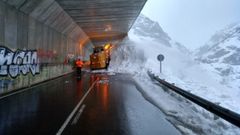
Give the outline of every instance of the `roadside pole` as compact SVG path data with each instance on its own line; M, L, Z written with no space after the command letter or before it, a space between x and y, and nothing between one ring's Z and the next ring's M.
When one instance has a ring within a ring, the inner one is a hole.
M164 59L164 55L160 54L157 56L157 58L160 63L160 75L162 72L162 62Z

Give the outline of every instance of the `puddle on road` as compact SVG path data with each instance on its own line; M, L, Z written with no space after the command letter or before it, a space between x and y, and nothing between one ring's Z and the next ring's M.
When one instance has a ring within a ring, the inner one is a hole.
M92 73L106 74L110 76L113 76L117 74L114 72L109 71L105 70L95 70L91 71L86 71Z
M65 81L66 84L70 82L69 81Z
M113 76L117 74L113 72L109 72L108 74L109 76Z
M98 83L103 84L109 83L109 80L99 80Z

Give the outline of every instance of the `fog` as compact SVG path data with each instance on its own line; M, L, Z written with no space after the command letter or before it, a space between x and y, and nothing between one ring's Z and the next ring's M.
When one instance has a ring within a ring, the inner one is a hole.
M142 11L143 14L149 17L153 20L158 21L161 26L164 30L166 32L175 40L185 45L188 49L192 50L197 48L202 45L217 31L222 29L228 25L240 22L240 0L148 0L145 6Z

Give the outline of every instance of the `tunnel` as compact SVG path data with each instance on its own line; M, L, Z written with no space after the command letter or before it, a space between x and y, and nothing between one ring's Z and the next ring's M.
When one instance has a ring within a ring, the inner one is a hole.
M99 45L110 42L116 45L118 44L127 36L128 32L140 13L146 2L146 0L67 0L1 0L0 3L0 82L0 94L4 94L21 89L26 88L45 81L73 72L73 61L76 57L80 57L85 61L89 60L89 56L93 47Z

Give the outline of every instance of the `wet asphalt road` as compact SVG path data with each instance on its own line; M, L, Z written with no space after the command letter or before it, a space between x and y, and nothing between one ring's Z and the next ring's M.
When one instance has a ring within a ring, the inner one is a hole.
M0 135L52 135L59 133L66 135L118 135L172 135L181 134L170 123L165 120L165 117L160 110L147 101L136 88L135 84L129 75L119 74L113 75L109 75L106 73L93 74L89 73L84 73L82 79L77 79L74 74L68 75L33 88L25 92L8 97L0 100Z

